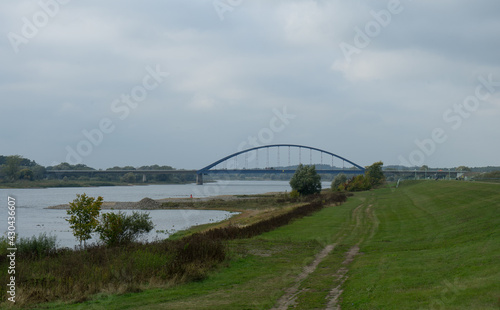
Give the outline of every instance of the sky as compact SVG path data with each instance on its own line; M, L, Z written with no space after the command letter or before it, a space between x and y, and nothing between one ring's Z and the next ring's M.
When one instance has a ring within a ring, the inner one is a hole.
M443 167L500 165L500 1L430 0L351 1L265 0L117 1L21 0L0 2L0 155L18 154L45 166L66 162L100 168L118 166L167 165L184 169L199 169L231 153L258 145L289 143L309 146L335 153L365 167L380 160L386 165Z

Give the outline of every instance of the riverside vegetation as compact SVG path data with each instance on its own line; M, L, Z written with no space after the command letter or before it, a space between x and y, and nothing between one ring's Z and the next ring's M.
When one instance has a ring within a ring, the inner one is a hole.
M28 239L21 239L18 244L29 244L18 248L16 263L17 295L16 304L30 306L54 300L80 302L88 299L95 294L109 294L137 292L147 288L168 287L175 284L204 280L209 271L230 259L226 241L230 239L249 238L285 225L293 220L311 214L328 204L345 202L346 195L338 192L325 195L309 197L309 201L301 202L281 195L277 196L242 199L242 204L248 210L267 209L267 219L260 221L262 214L243 227L232 225L214 228L204 232L188 233L181 238L179 234L168 240L157 241L144 244L129 242L117 246L91 245L79 250L55 249L55 240L44 235ZM0 267L6 267L8 263L6 254L7 240L3 239L0 260ZM0 281L5 281L8 276L6 272L7 268L0 270ZM6 290L2 287L0 291L2 300L6 306ZM261 208L264 200L270 208ZM78 197L75 202L80 201L83 197Z
M136 167L129 166L109 168L105 170L115 172L111 174L99 174L100 170L81 164L72 165L68 163L61 163L57 165L44 167L31 160L18 155L4 156L0 154L0 188L34 188L57 187L78 187L101 186L110 186L132 184L182 184L195 182L195 175L187 175L157 174L148 176L147 182L143 182L142 173L135 173L136 170L177 170L170 166L162 165L164 166L155 165ZM83 174L68 172L66 171L89 171Z
M80 252L66 251L40 253L27 250L18 257L19 272L24 278L18 296L25 306L42 309L160 309L286 309L289 305L299 309L328 309L340 306L344 309L498 309L500 294L500 188L498 184L477 183L454 181L403 181L398 188L390 185L370 191L357 192L343 204L336 203L343 196L317 196L309 201L296 201L284 196L246 196L236 201L218 201L170 203L164 207L177 208L212 208L216 206L233 211L244 211L240 218L233 218L230 226L213 235L200 233L207 230L206 226L179 234L170 240L143 245L134 243L121 248L92 247ZM248 233L253 225L275 214L285 214L302 206L313 210L291 220L277 221L279 227L255 228L255 234ZM4 282L5 255L1 252L0 275ZM236 239L226 240L225 236L234 236L238 225L243 229Z

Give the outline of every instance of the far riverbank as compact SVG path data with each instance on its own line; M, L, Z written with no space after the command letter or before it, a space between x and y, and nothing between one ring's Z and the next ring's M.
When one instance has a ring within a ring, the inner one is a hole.
M56 188L79 187L101 187L124 186L133 186L156 185L166 185L189 184L194 182L159 182L137 183L128 183L117 181L90 181L70 180L66 181L62 180L36 180L34 181L20 180L15 182L4 182L0 183L0 189L18 189L41 188Z

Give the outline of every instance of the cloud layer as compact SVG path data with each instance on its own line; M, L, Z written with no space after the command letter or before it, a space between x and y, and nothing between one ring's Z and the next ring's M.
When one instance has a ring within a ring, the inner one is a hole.
M80 155L82 163L99 168L121 165L137 166L156 163L181 168L196 169L237 150L238 146L267 126L274 115L273 109L284 110L296 116L283 130L272 135L272 143L302 144L325 149L365 166L382 159L386 164L401 164L403 158L411 163L445 167L499 165L500 111L500 73L499 59L500 3L489 1L373 1L167 1L93 1L43 0L38 3L30 1L1 2L0 7L0 25L4 39L0 41L0 91L2 95L0 131L0 155L19 154L46 165L67 161L68 149L88 151L82 141L90 141L92 150ZM480 78L491 79L492 90L483 86L488 95L470 110L459 106L481 86ZM98 129L103 119L111 121L112 132L94 135L95 144L87 135ZM447 138L431 150L432 132L441 127ZM152 68L169 74L160 81L147 78ZM127 104L124 95L132 98Z

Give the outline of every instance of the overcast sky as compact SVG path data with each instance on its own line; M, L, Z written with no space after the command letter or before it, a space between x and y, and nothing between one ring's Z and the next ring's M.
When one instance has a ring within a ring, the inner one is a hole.
M500 1L449 1L300 1L219 0L215 1L94 1L42 0L40 1L0 1L0 63L1 118L0 123L0 155L18 154L46 166L62 162L81 163L97 168L159 164L188 169L200 168L222 157L255 144L291 143L316 147L338 154L364 166L380 160L387 164L408 164L446 167L500 165Z

